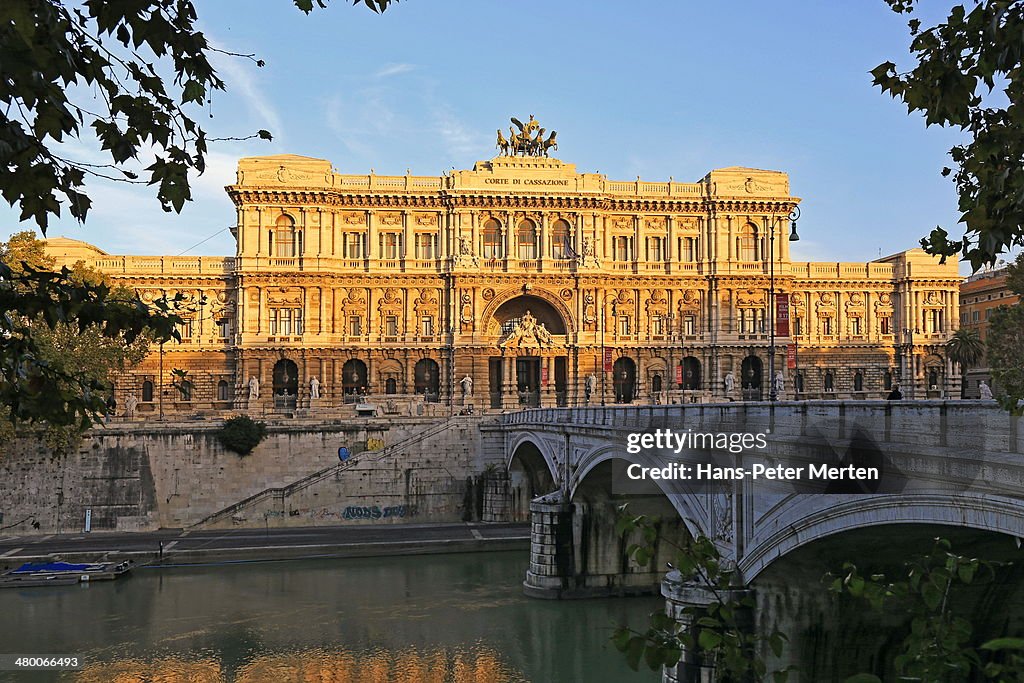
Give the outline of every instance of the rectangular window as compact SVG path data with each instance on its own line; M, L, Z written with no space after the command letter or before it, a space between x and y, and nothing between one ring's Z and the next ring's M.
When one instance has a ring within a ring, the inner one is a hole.
M186 317L182 322L175 327L179 333L182 340L191 339L193 334L193 321Z
M664 259L664 239L661 237L648 237L648 250L647 259L651 262L662 262Z
M654 315L651 319L651 331L653 335L660 335L664 335L663 320L662 316L658 315Z
M685 237L680 239L680 260L684 262L694 262L696 259L696 239L692 237Z
M827 336L832 334L832 320L830 317L826 317L821 320L822 326L822 334Z
M627 316L619 316L619 335L627 336L631 334L630 318Z
M887 316L880 318L880 330L881 334L891 334L891 318Z
M861 335L861 320L858 316L851 319L851 334L855 336Z
M293 316L294 334L299 335L303 334L302 313L300 309L293 309Z
M798 336L802 335L802 318L797 317L793 319L793 332L794 336Z
M417 258L422 259L431 259L435 257L434 240L434 234L419 234L417 237Z
M691 315L686 315L683 320L683 327L685 335L696 335L696 320L695 316Z
M219 335L221 339L227 339L230 335L230 321L227 319L222 319L217 322L218 327Z
M972 322L979 322L979 311L976 310L972 312Z
M361 318L358 316L349 316L349 335L355 337L362 336L361 327Z
M928 311L926 317L928 322L927 324L927 328L930 333L935 333L941 330L941 311L937 309Z
M291 335L292 326L291 324L292 320L291 309L279 309L279 333L283 336L287 336Z
M381 243L381 250L382 258L388 260L394 260L399 258L399 233L384 233L380 235Z
M422 336L434 336L434 322L432 316L423 316L421 319L421 332Z
M628 262L633 260L632 253L632 238L625 236L618 236L613 238L615 261Z
M388 315L385 320L385 336L394 337L398 335L398 317L394 315Z
M359 259L363 258L363 233L351 232L346 234L344 245L345 251L345 258L354 259Z

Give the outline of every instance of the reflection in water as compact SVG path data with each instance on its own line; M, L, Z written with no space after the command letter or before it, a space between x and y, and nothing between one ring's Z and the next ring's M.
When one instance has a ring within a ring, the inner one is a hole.
M381 650L365 653L333 653L321 650L259 656L241 668L233 678L235 683L291 682L302 683L525 683L526 679L500 662L497 653L481 649L470 652L454 652L440 651L422 653L412 650L397 653ZM90 665L73 675L74 683L179 683L225 683L229 680L215 661L189 661L181 659L164 659L148 662L127 660Z
M146 683L341 682L535 683L585 681L592 683L652 682L661 679L657 673L634 674L607 640L617 623L641 624L664 604L658 598L552 601L529 599L522 595L526 553L503 553L324 560L170 569L144 568L119 581L89 585L0 591L0 652L75 653L86 661L86 670L42 677L0 677L0 681L37 681Z

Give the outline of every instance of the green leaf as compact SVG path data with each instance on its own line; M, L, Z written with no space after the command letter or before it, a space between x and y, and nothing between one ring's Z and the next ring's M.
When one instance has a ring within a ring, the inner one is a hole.
M1019 650L1024 649L1024 638L1019 638L1005 637L991 640L986 642L980 646L981 649L989 651L1012 650Z
M717 647L722 643L723 639L722 635L715 631L709 629L705 629L700 631L698 638L698 644L701 649L706 650L712 650Z

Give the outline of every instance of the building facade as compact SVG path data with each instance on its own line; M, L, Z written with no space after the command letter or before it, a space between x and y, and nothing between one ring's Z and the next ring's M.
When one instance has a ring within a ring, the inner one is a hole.
M1007 286L1007 268L1002 268L980 272L966 279L960 286L960 328L976 331L983 342L987 339L990 314L999 306L1011 306L1019 303L1020 297ZM988 365L987 359L983 358L977 367L967 368L966 375L965 397L970 398L980 398L979 383L984 381L992 388L994 383Z
M943 348L959 317L957 264L944 264L916 249L866 263L812 263L791 261L789 214L798 204L785 173L737 167L714 170L696 183L615 181L546 156L544 147L535 156L508 154L439 176L344 175L325 160L289 155L241 159L235 184L225 188L237 209L235 257L111 256L86 243L50 239L50 252L66 264L81 259L138 290L144 301L181 292L185 299L181 343L167 343L117 382L119 406L127 395L137 396L142 411L251 410L331 410L362 400L400 412L422 403L430 410L505 409L525 406L766 399L774 384L780 399L882 398L899 382L908 399L960 395ZM770 372L770 292L773 287L789 329L777 329L774 377ZM172 383L171 368L188 370L187 380Z

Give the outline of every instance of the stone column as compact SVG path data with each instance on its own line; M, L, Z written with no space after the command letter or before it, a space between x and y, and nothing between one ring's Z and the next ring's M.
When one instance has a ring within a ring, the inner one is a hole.
M573 572L572 519L572 505L565 501L560 490L535 499L530 503L531 535L530 563L524 583L524 594L533 597L555 599L560 598L569 585Z

